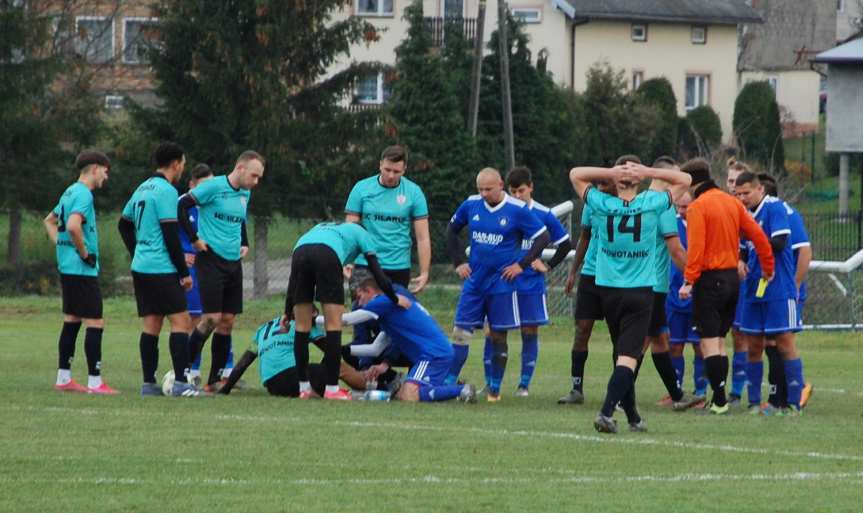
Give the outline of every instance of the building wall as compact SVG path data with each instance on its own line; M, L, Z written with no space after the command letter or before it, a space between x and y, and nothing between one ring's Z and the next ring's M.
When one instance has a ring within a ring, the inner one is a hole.
M777 100L783 117L783 124L793 130L805 132L817 129L819 118L819 101L820 75L813 71L785 71L763 72L748 71L741 73L741 87L749 82L775 79Z
M863 1L859 0L844 0L844 9L837 13L836 40L842 41L863 30L863 22L860 21L863 19Z

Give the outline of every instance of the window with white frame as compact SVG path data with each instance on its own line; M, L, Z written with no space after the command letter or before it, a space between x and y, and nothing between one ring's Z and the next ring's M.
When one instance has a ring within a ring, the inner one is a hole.
M355 99L357 103L366 104L381 104L386 102L389 98L391 94L391 86L385 80L385 74L382 72L369 74L363 77L357 83Z
M768 83L773 90L774 92L774 96L777 92L778 88L778 77L773 76L775 77L768 77L767 80Z
M124 106L125 97L120 95L106 95L104 99L104 108L110 110L121 110Z
M154 18L148 18L128 17L123 19L123 62L127 64L145 64L148 62L147 51L149 47L155 40L155 33L157 29L158 20Z
M707 28L708 27L704 26L695 25L691 27L691 42L694 44L699 44L701 45L706 44L707 40Z
M837 12L845 12L845 0L837 0L837 8L836 6Z
M77 16L75 22L76 44L76 51L88 61L94 63L105 63L111 61L114 56L114 26L112 18L91 16Z
M632 90L634 91L638 89L644 80L644 70L633 70L632 75Z
M542 19L542 11L540 8L532 7L511 7L511 13L514 19L526 24L541 23Z
M692 110L700 106L709 105L709 75L699 74L691 74L686 76L685 89L685 107L687 111Z
M366 16L392 16L394 0L355 0L355 11L357 15Z
M632 24L631 29L631 37L632 41L639 42L646 42L648 35L648 28L647 24Z

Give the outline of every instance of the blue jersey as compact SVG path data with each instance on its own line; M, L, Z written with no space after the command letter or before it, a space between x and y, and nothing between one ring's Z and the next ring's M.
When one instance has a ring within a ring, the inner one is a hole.
M188 235L184 229L179 230L182 248L184 253L196 254L197 252L192 243ZM198 211L197 207L191 207L187 209L188 217L194 231L198 232Z
M669 252L666 243L666 238L678 237L678 229L675 210L673 206L669 206L666 210L662 211L659 217L659 223L657 227L655 267L656 271L656 283L653 288L654 292L665 294L669 292L669 269L671 261Z
M65 190L58 203L52 211L57 218L57 226L58 230L56 246L56 256L59 273L68 275L98 276L99 268L98 256L99 248L98 233L96 223L93 195L89 188L81 182L75 182ZM97 256L96 267L90 266L83 261L74 245L66 228L69 218L73 215L78 215L82 217L81 227L84 243L88 253Z
M389 337L394 350L405 356L413 363L424 360L449 359L453 357L453 348L447 337L434 319L429 313L407 289L397 284L393 284L396 293L409 298L413 303L410 308L405 309L394 303L384 295L379 295L359 310L370 313L378 322L381 328Z
M791 234L789 241L792 248L795 273L797 268L800 248L812 246L810 242L803 218L800 213L791 207L787 202L782 202L788 215ZM801 284L798 293L798 300L804 303L807 297L807 287L805 279Z
M240 260L242 237L242 226L246 220L250 191L246 189L235 188L230 182L227 175L222 175L206 181L197 186L189 192L199 207L199 237L205 241L212 251L224 259L233 261Z
M590 230L590 237L588 246L583 261L581 272L582 275L595 276L596 272L596 256L598 245L597 239L600 227L601 217L594 214L589 205L585 204L582 209L581 224L582 229Z
M666 300L666 309L676 311L688 313L692 311L692 298L684 300L679 297L679 289L682 287L684 280L683 270L679 269L672 261L669 267L669 291ZM688 247L686 228L686 221L679 216L676 217L678 234L681 244L685 250Z
M170 258L164 239L161 222L176 222L177 214L178 194L176 188L162 175L158 173L140 184L123 209L122 216L133 223L135 227L136 244L131 266L132 271L145 274L168 274L178 272Z
M521 258L522 240L533 239L547 229L523 202L505 194L503 201L493 207L484 201L480 195L472 195L461 204L451 219L450 224L457 233L466 225L470 231L470 257L469 262L472 272L464 285L465 290L491 294L501 294L512 293L515 289L514 283L504 280L501 275L504 269Z
M788 237L788 242L782 252L774 253L775 261L775 270L774 277L768 285L763 297L757 298L756 293L761 275L760 263L754 250L754 246L750 240L746 242L748 249L748 265L749 271L744 282L743 291L746 303L796 299L797 293L795 278L795 269L791 239L791 231L788 215L782 201L774 197L765 196L753 214L755 219L769 239L778 236L784 235Z
M552 241L551 245L558 245L569 239L569 234L561 223L549 208L533 200L529 207L534 215L540 220L549 232ZM516 287L519 293L526 294L541 294L545 293L545 275L529 267L521 274L516 279ZM533 244L533 239L523 239L522 244L522 251L518 258L520 259L527 255Z

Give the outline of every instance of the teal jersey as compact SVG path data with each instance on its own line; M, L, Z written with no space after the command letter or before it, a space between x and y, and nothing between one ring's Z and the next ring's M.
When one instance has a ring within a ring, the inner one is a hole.
M202 183L189 192L198 205L199 216L198 221L198 237L204 240L215 253L227 260L235 261L240 259L240 250L242 238L242 224L246 221L247 209L250 196L250 190L234 188L230 183L226 174Z
M596 276L596 263L598 247L599 243L597 239L602 218L594 214L593 210L586 203L582 209L581 225L582 229L587 229L591 230L590 238L587 250L584 257L581 271L581 275Z
M280 332L280 317L276 317L259 327L252 340L249 351L257 354L259 359L259 368L261 384L264 384L275 375L285 370L296 366L294 351L295 329L294 321L290 322L288 333ZM325 333L314 324L310 332L310 341L318 340L325 337Z
M307 232L298 240L293 249L295 251L299 246L310 244L323 244L328 246L336 252L343 266L349 264L354 263L358 256L370 252L374 252L375 247L368 232L360 225L353 223L320 223Z
M420 187L402 176L396 187L386 187L380 184L378 175L358 181L351 191L345 207L346 213L358 215L376 247L380 248L377 256L383 269L407 269L411 267L411 225L414 220L426 218L429 214L426 199ZM360 255L356 264L367 265L365 259Z
M145 274L166 274L178 272L171 260L165 243L161 225L162 222L176 222L178 195L176 188L161 174L157 174L140 184L123 208L122 217L135 224L136 244L131 266L132 271Z
M56 256L58 269L61 274L89 276L98 276L100 267L98 262L99 246L93 195L89 188L80 182L76 182L65 190L58 203L52 211L58 220L58 233L56 247ZM95 267L89 266L82 260L67 231L66 226L70 217L76 214L82 216L82 229L84 242L88 252L97 256L97 263Z
M656 282L655 258L656 254L656 237L660 213L672 205L670 194L666 192L646 191L640 193L631 201L625 201L617 197L608 195L592 187L585 193L585 201L602 220L603 227L598 230L598 244L596 284L600 286L623 288L653 287Z
M660 213L656 236L656 251L655 264L656 282L653 288L654 292L666 294L669 292L669 278L670 256L666 243L666 239L672 237L678 237L678 231L676 209L672 206L671 206Z

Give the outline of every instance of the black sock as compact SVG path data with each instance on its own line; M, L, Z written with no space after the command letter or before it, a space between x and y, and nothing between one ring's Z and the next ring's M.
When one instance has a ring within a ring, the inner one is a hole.
M305 332L295 331L295 335L294 352L299 382L309 381L308 367L309 363L309 332Z
M583 393L584 370L589 351L577 351L573 350L571 353L571 372L573 387L573 389Z
M221 379L222 372L227 364L230 344L230 335L214 333L212 337L211 350L211 366L208 380L208 384L213 384L217 382Z
M652 358L657 371L667 390L672 400L676 402L681 400L683 396L683 392L677 379L672 363L670 355L668 351L657 353L652 353Z
M326 386L337 386L338 382L341 359L341 330L337 331L327 331L324 352L324 358L323 363L325 367L327 379Z
M634 374L633 370L621 365L615 366L607 387L607 394L601 410L602 415L609 417L613 416L615 407L632 388L634 384Z
M780 352L776 346L765 346L765 352L768 359L769 367L768 374L769 392L768 403L775 407L779 408L784 407L787 403L787 387L785 381L784 364Z
M180 332L170 332L169 346L176 382L187 383L186 373L188 369L189 355L189 337L186 333Z
M638 357L636 366L634 370L633 381L634 382L637 380L640 373L640 370L643 363L644 356L642 353L642 355Z
M143 375L143 382L156 384L155 374L158 366L158 336L142 333L140 337L139 344L140 353Z
M102 342L103 328L88 327L85 332L85 340L84 345L88 368L88 375L93 376L99 376L101 372Z
M627 417L627 422L630 424L637 424L642 420L636 406L635 391L634 382L633 385L627 393L623 397L620 402L620 404Z
M71 363L74 356L77 336L81 326L81 321L77 322L64 322L59 339L58 346L59 359L58 364L58 369L71 370Z
M201 333L197 329L193 329L192 333L188 336L188 345L189 357L188 367L191 368L192 364L198 357L201 353L205 343L209 335Z
M713 391L713 403L719 406L724 406L727 402L725 391L725 387L728 369L728 360L727 356L715 355L704 359L706 373Z

